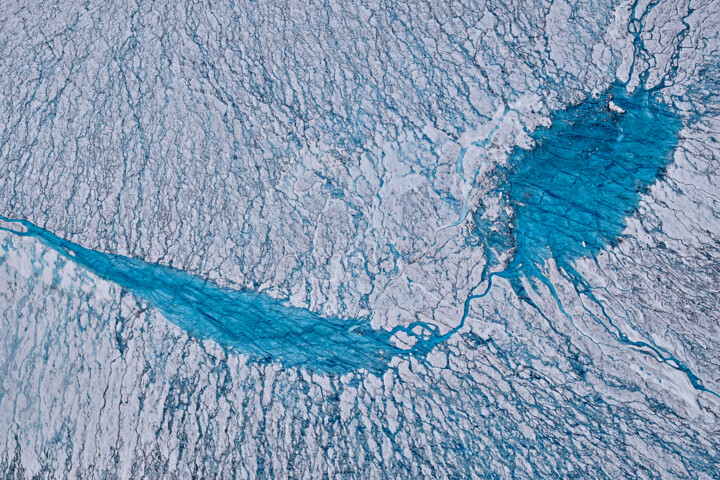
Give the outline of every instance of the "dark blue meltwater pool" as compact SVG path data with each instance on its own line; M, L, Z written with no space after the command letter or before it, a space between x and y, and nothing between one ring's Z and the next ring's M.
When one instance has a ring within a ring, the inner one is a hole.
M569 109L555 113L551 127L538 129L534 134L535 145L531 150L516 149L512 155L503 181L495 194L501 196L503 207L510 207L500 228L483 230L482 210L476 215L478 231L491 258L501 252L509 254L508 266L496 275L506 278L523 301L534 304L527 294L522 278L532 278L545 285L558 303L560 310L565 312L552 283L542 274L547 261L552 258L577 291L598 304L601 315L590 314L619 342L651 355L685 374L696 389L708 391L690 369L665 349L650 341L631 341L615 324L600 301L593 295L591 286L574 268L575 259L593 256L621 239L629 216L635 212L644 192L663 176L677 145L682 123L668 105L658 102L652 91L640 89L629 95L622 85L615 85L606 93Z
M316 372L340 375L360 370L381 375L394 357L412 355L425 356L442 338L434 326L419 322L389 331L371 328L369 318L347 319L324 316L307 309L294 307L263 293L222 288L210 281L192 275L181 270L132 258L91 250L64 239L27 221L0 217L6 226L0 229L24 236L35 237L67 258L104 279L113 282L162 312L165 317L197 338L213 340L223 346L247 355L254 361L277 361L288 367L302 367ZM392 337L401 330L417 340L411 350L395 347Z
M574 259L594 254L617 241L626 226L626 220L638 206L642 194L662 175L671 161L682 123L667 105L657 102L652 92L639 89L631 95L622 86L616 85L610 91L596 99L591 98L575 107L555 113L551 127L538 129L534 135L536 147L530 150L519 149L514 152L504 189L515 215L512 239L517 251L509 273L531 273L552 256L561 268L570 267Z

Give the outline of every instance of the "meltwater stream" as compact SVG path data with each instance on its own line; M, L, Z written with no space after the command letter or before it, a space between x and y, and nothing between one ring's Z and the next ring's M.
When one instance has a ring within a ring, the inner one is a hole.
M498 232L488 234L478 216L478 233L485 236L486 251L511 250L513 259L500 275L511 281L520 297L528 301L518 280L525 275L543 279L540 268L551 255L566 272L575 273L571 263L577 258L594 254L618 238L625 226L625 219L637 206L641 193L660 176L671 159L682 123L668 108L654 101L651 92L640 90L629 96L622 86L615 86L609 93L554 115L552 128L535 131L537 147L530 151L518 150L512 157L506 179L500 189L513 214ZM363 369L376 374L382 373L395 356L414 355L422 358L434 347L460 329L463 324L442 336L433 325L419 322L390 331L372 329L368 318L353 320L325 317L306 309L292 307L263 293L226 289L177 269L84 248L24 220L11 219L0 216L2 220L24 227L24 231L1 227L16 234L34 237L102 278L114 282L160 310L168 319L198 338L208 338L259 360L271 360L324 373L341 374ZM416 338L415 344L409 351L396 347L391 339L399 329ZM579 275L574 280L576 286L588 287ZM688 375L697 387L701 383L688 371ZM470 300L483 295L475 295L466 301L466 316ZM655 347L643 344L665 358ZM612 97L620 109L609 103Z

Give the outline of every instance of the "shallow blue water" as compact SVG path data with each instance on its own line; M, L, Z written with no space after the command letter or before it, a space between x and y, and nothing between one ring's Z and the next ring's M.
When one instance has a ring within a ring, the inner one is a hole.
M642 194L663 175L677 145L682 122L667 105L657 102L652 91L639 89L630 96L623 85L614 85L612 89L596 99L590 99L572 108L555 113L551 127L537 130L533 136L537 144L530 150L517 149L511 157L505 180L498 189L503 196L504 205L511 205L513 214L503 212L504 225L491 231L481 212L475 217L478 232L493 259L497 252L511 252L511 259L507 267L496 275L506 278L520 298L534 306L521 281L522 277L533 277L545 285L556 300L561 311L565 311L552 283L542 273L546 260L552 258L574 286L578 294L582 293L597 303L602 314L588 313L620 342L652 356L685 374L696 389L718 394L704 387L703 382L682 362L668 351L650 341L631 341L616 325L600 301L595 298L591 286L574 268L573 264L578 258L592 256L617 241L625 228L627 219L637 208ZM609 108L611 100L626 112L620 113Z

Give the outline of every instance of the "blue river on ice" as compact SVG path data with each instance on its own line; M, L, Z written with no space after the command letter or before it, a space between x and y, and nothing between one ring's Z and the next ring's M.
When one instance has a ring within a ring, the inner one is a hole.
M615 87L604 95L555 114L551 128L537 130L534 134L536 146L533 150L515 150L501 190L515 213L504 229L485 238L485 246L495 249L512 249L515 258L501 275L511 280L520 276L539 276L539 268L551 255L565 271L572 271L572 262L579 257L592 255L618 239L625 225L625 219L637 207L640 196L664 171L671 159L682 123L668 108L656 102L650 92L639 90L631 96L622 87ZM89 250L25 221L1 218L22 225L24 231L1 228L21 235L32 236L100 277L113 282L160 310L170 320L195 337L208 338L259 361L271 360L324 373L341 374L361 369L380 375L394 356L414 355L421 357L450 335L440 335L434 326L419 322L390 331L372 329L368 318L349 320L321 316L306 309L292 307L265 294L227 289L179 270L126 257ZM418 339L411 351L394 347L391 338L399 329ZM608 108L609 96L627 113L616 113ZM479 236L484 235L482 222L478 221Z

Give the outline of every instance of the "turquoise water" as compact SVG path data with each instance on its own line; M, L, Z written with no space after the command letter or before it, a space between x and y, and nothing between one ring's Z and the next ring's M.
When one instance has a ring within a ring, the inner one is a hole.
M496 275L508 280L519 297L542 312L529 297L521 280L528 277L535 278L547 287L567 317L553 284L542 273L545 264L551 257L574 286L577 293L587 296L599 306L601 314L588 313L621 343L633 347L686 374L695 388L717 395L703 386L702 381L682 362L667 350L649 341L631 341L617 326L593 293L593 288L574 268L574 261L582 257L591 257L621 239L628 218L637 209L642 194L665 173L678 142L682 121L667 105L657 102L652 91L639 89L630 96L622 85L617 85L597 99L590 99L572 108L555 113L551 127L537 130L533 135L536 145L532 150L517 149L511 157L505 180L498 189L513 213L503 217L504 225L491 232L479 213L477 217L478 233L489 251L510 253L511 259L507 267ZM619 113L609 108L610 99L626 113Z

